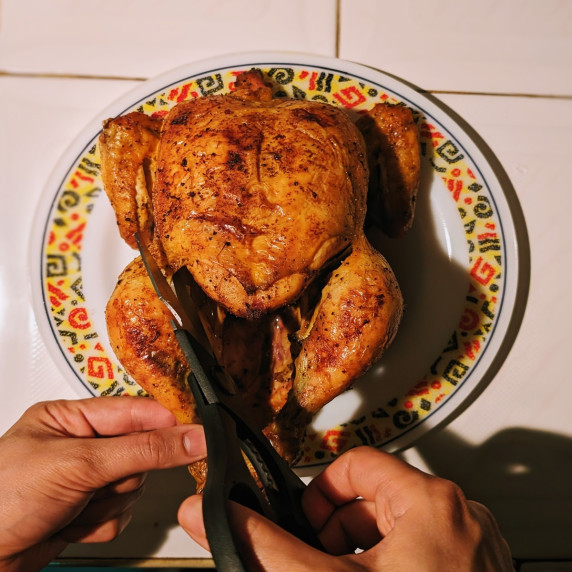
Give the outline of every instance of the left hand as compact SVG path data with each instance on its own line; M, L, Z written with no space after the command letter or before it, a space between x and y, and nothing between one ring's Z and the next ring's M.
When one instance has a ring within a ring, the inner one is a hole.
M0 515L0 570L38 570L59 554L69 542L101 542L111 540L121 532L130 520L132 504L141 496L146 471L185 465L203 458L207 454L202 427L194 425L177 425L174 416L151 398L109 397L69 401L46 402L32 406L0 440Z

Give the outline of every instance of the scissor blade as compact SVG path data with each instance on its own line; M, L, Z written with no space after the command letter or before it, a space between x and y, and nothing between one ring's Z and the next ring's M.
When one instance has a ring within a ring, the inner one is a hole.
M197 317L198 325L187 312L181 303L157 264L148 248L136 233L135 236L142 259L153 287L157 295L172 315L174 320L179 327L186 330L206 349L210 352L210 345L207 339L202 325Z

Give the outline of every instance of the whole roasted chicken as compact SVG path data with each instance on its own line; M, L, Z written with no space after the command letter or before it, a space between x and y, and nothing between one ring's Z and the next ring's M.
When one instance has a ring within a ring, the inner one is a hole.
M411 112L406 107L379 104L355 122L343 108L315 101L274 98L259 69L239 74L234 92L193 99L178 104L162 119L135 112L106 121L100 137L103 184L117 217L121 237L133 247L138 232L168 278L185 266L193 277L196 304L214 355L239 388L259 425L282 456L294 463L308 422L319 409L343 391L378 359L394 338L403 312L403 301L396 278L384 257L371 246L364 233L368 190L386 234L399 237L411 226L420 170L418 133ZM198 422L186 380L189 369L170 327L168 313L157 298L139 257L122 272L106 310L109 337L119 361L142 388L172 411L180 422ZM205 464L190 467L200 487L204 479Z

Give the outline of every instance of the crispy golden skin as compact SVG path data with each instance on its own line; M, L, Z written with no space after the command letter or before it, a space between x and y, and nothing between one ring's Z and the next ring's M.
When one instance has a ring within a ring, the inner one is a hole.
M376 106L370 120L360 119L358 129L341 108L305 100L274 100L259 71L240 74L234 94L206 97L178 104L165 118L157 145L157 127L135 113L106 123L101 139L103 171L115 175L105 177L106 190L117 213L119 227L127 241L137 229L149 229L153 254L168 276L186 265L203 292L199 304L216 357L235 380L257 422L282 456L293 463L308 424L319 409L346 389L379 358L395 336L404 309L398 283L385 258L368 243L363 230L368 192L368 163L376 172L377 184L383 177L383 228L391 235L401 235L411 224L419 176L419 144L412 115L388 106ZM139 260L126 268L106 309L109 335L119 360L138 383L175 413L180 421L195 419L192 397L183 379L187 371L168 322L168 314L158 300ZM147 176L153 204L140 209L133 174L156 162L156 171ZM200 487L206 473L206 463L190 467ZM127 144L135 131L134 150ZM368 153L362 133L372 148Z
M327 104L308 101L268 99L260 87L259 100L251 99L251 84L244 88L240 85L234 95L202 98L178 104L165 119L158 155L158 175L153 197L157 234L173 272L186 264L205 293L235 315L248 318L274 310L296 299L329 258L347 246L363 223L366 205L367 174L366 157L361 134L343 110Z
M357 124L365 138L368 155L368 163L370 172L368 206L368 216L391 238L401 238L412 226L421 173L419 131L410 109L404 106L382 103L376 105L359 119Z
M370 245L361 234L354 243L352 252L333 273L323 289L313 319L313 326L302 343L301 351L295 362L294 394L298 403L304 410L314 413L342 392L377 360L394 338L401 320L403 309L403 300L397 281L385 258Z
M121 237L133 248L137 247L134 236L137 231L147 243L152 241L153 219L151 196L156 169L155 159L162 121L141 113L135 112L105 122L100 136L101 168L103 184L115 213Z
M173 413L179 422L184 423L198 422L199 418L196 413L192 396L186 383L189 368L183 353L175 339L174 333L169 321L170 314L164 305L156 295L141 258L138 257L126 267L120 276L115 289L106 307L106 318L109 338L116 356L126 370L142 388Z

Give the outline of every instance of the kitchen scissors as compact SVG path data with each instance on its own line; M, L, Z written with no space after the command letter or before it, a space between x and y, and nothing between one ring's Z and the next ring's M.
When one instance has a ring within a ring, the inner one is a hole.
M216 362L192 300L192 278L188 269L182 268L173 277L173 289L154 260L146 245L136 236L141 256L156 293L172 315L171 324L178 342L191 369L187 379L206 435L208 470L203 496L203 516L208 543L217 569L224 572L243 572L245 567L238 550L230 515L230 500L256 511L315 548L321 549L321 543L301 507L301 497L306 485L280 456L253 421L234 383ZM259 483L253 477L252 470L256 473Z

